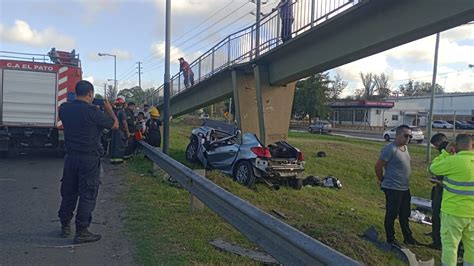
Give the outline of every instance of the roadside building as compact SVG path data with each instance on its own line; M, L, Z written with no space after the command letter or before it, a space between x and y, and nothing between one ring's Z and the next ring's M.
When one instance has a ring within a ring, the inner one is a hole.
M422 126L423 128L428 123L427 114L429 113L430 103L430 95L423 96L395 97L387 98L384 100L394 102L394 107L385 112L389 121L389 124L395 126L403 124ZM474 120L474 92L468 93L448 93L435 95L433 114L433 120L445 120L449 121L460 120Z
M384 113L390 109L394 107L394 102L384 101L372 101L361 100L357 101L343 101L335 102L330 105L332 111L331 113L331 117L333 124L338 125L347 125L370 126L378 126L382 127L384 124L384 119L388 116Z
M427 123L427 116L429 112L430 104L430 94L423 96L412 96L392 97L386 98L382 101L341 101L331 104L331 118L335 125L356 125L376 127L383 127L385 122L388 127L396 126L404 124L420 126L424 127ZM474 121L474 91L467 93L451 93L439 94L435 96L433 115L433 120L445 120L449 121L460 120Z

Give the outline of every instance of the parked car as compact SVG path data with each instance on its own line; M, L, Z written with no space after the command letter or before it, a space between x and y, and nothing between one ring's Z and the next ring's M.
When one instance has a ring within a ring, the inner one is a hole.
M456 129L469 129L470 127L470 126L467 122L461 121L456 120L456 122L455 120L453 124L453 121L446 121L449 123L454 125Z
M205 168L216 169L233 176L234 180L246 186L250 187L255 183L256 179L262 179L273 186L283 183L288 184L296 189L300 189L303 183L304 161L304 156L302 152L285 141L279 141L266 147L265 148L254 133L242 133L232 125L217 121L211 120L205 120L202 126L192 130L189 143L186 149L186 158L189 162L196 163L201 163Z
M413 136L410 142L415 141L418 143L421 143L424 139L424 134L420 128L415 126L410 126L410 128L412 131L412 136ZM393 127L389 129L388 128L385 132L384 130L383 136L386 141L391 141L389 140L395 139L396 132L396 128L398 127Z
M474 129L474 121L462 121L465 122L469 127L469 129Z
M434 120L432 123L432 128L437 128L452 129L453 127L454 126L446 121L442 120Z
M332 128L332 126L328 121L322 120L320 120L315 122L307 128L310 133L316 132L327 133L331 132Z

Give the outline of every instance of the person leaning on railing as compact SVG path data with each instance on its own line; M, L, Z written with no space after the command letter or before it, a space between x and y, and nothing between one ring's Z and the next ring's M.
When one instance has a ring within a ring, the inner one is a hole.
M190 83L192 87L194 84L194 74L188 62L183 59L185 58L182 57L178 59L180 63L180 71L184 72L183 73L185 87L188 88Z
M450 143L446 149L437 157L433 161L430 167L431 173L438 176L444 176L443 181L443 195L441 207L441 231L442 253L442 264L450 266L457 264L457 254L459 243L462 241L464 245L464 265L474 265L474 163L473 136L466 134L459 134L456 138L455 143ZM451 147L455 147L456 154L452 155L445 150L451 150Z

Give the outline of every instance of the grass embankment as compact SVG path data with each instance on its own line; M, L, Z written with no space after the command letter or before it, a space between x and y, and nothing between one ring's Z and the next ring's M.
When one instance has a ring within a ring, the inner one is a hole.
M370 265L398 264L392 255L380 251L357 236L371 225L375 225L383 239L384 196L376 184L373 167L380 150L387 143L349 139L340 137L291 132L289 142L305 152L306 166L306 175L315 175L320 176L333 175L340 178L344 187L340 190L317 187L305 187L300 191L284 187L277 191L271 190L264 184L259 184L252 190L233 182L231 178L216 171L208 172L207 177L220 186L269 213L274 209L285 213L288 218L283 221L349 256ZM215 250L208 242L218 237L222 237L227 241L251 248L255 247L238 232L209 210L191 214L189 206L189 194L184 190L170 186L163 178L151 176L152 166L149 162L138 156L129 163L129 179L130 189L126 198L128 204L126 220L127 227L137 246L137 259L140 264L164 264L217 263L252 264L250 260ZM429 198L431 186L426 180L423 146L411 145L409 148L412 159L413 174L411 180L412 195ZM184 159L184 152L192 127L174 123L171 128L170 155L191 167ZM439 261L440 252L418 247L409 247L421 259L426 260L434 257ZM411 223L414 236L419 240L427 243L431 240L423 234L432 230L427 226ZM316 158L315 153L322 150L327 152L328 158ZM398 223L396 227L398 239L402 240Z

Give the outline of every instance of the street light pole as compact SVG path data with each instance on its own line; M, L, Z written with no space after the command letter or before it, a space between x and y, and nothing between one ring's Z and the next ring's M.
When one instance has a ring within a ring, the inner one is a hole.
M117 85L116 70L116 55L112 54L104 53L98 53L98 56L109 56L114 57L114 89L117 89Z
M163 113L164 117L163 120L164 124L163 129L163 153L168 154L169 148L169 142L170 120L170 41L171 19L171 0L166 0L166 4L165 11L166 9L165 22L165 62L164 85L164 96Z
M436 33L436 38L435 50L434 59L433 73L432 82L431 93L430 104L430 108L427 127L428 127L428 142L430 142L432 135L432 130L433 110L434 100L436 84L437 69L438 61L438 55L439 45L440 33ZM427 142L427 157L426 159L427 163L431 163L431 144Z

